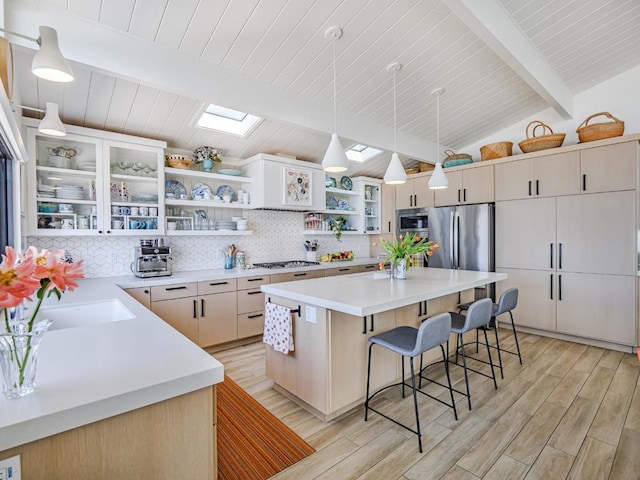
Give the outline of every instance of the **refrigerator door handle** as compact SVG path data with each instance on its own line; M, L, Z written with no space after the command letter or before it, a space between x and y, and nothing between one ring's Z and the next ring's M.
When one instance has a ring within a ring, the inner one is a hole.
M454 220L455 212L452 211L450 214L450 243L449 248L451 263L452 268L456 268L454 249L455 243L455 237L454 239L455 231Z
M455 240L456 244L456 263L455 268L458 269L460 268L460 213L456 211L456 236Z

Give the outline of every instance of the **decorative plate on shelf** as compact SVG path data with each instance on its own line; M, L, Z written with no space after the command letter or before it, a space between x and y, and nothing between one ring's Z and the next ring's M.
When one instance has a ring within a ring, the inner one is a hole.
M344 199L340 199L338 202L338 207L342 210L349 210L350 208L349 203Z
M186 189L184 185L176 180L171 179L166 181L165 186L165 194L173 194L175 198L180 198L181 195L186 195Z
M346 190L352 190L353 185L352 184L352 180L347 176L343 176L340 181L341 187Z
M227 185L222 185L216 190L215 195L220 197L221 198L225 195L230 195L232 201L235 196L235 192L233 188L231 186Z
M194 199L198 199L200 195L202 198L206 198L211 199L213 195L211 188L207 184L203 183L197 183L192 186L191 192L191 197Z
M325 186L329 188L336 188L337 186L336 178L327 176L325 180Z
M225 175L240 176L242 175L242 172L240 170L230 169L219 169L217 173Z
M336 209L338 206L338 202L336 198L331 196L328 196L326 200L326 207L329 209Z

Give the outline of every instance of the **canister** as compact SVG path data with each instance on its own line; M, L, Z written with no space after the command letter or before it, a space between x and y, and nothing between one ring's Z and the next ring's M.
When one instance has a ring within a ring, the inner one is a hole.
M236 267L240 269L244 269L246 268L245 257L245 253L242 251L238 251L235 256L235 259Z

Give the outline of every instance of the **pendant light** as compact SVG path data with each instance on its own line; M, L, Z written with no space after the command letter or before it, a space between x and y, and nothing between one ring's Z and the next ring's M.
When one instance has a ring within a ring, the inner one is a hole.
M333 41L333 132L330 142L322 161L322 166L325 172L337 173L347 171L349 166L345 151L341 143L337 133L337 105L336 100L337 96L336 91L336 42L342 35L342 29L339 27L333 27L326 31L326 37Z
M51 102L46 102L46 110L20 105L12 105L15 107L38 112L45 114L39 124L38 129L39 132L47 135L59 137L66 136L66 129L59 116L59 108L58 104ZM13 108L14 112L15 108Z
M69 64L62 54L58 44L58 40L57 31L51 27L43 26L39 26L39 38L35 38L1 28L0 31L35 42L40 46L39 50L34 56L32 64L32 73L40 78L56 82L70 82L74 80L73 73Z
M406 182L407 178L406 173L399 158L397 151L397 131L396 108L396 74L403 66L399 63L393 63L387 67L387 70L393 72L393 110L394 132L394 151L384 176L384 180L385 184L402 184Z
M439 100L440 95L444 93L444 88L436 88L430 93L436 96L436 110L437 132L437 144L436 155L437 161L433 172L428 184L430 189L441 189L448 188L449 183L442 166L440 159L440 147L439 143L440 131L440 123Z

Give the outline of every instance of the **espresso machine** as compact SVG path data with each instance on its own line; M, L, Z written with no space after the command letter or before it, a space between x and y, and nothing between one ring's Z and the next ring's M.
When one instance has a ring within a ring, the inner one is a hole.
M154 239L150 240L140 240L140 245L135 248L135 254L134 261L131 265L131 269L135 276L143 278L150 277L168 276L172 274L169 262L171 258L171 247L165 246L163 239Z

